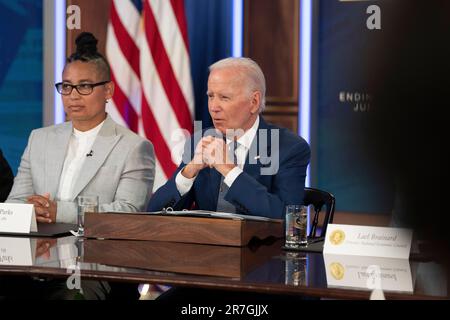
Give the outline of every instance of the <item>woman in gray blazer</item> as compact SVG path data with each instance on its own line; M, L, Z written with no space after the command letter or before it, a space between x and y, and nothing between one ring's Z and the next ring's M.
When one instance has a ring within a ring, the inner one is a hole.
M137 135L131 131L115 123L106 112L106 104L113 96L114 84L111 80L109 64L103 56L97 52L97 41L91 33L83 33L76 39L77 49L68 59L62 75L62 82L55 84L57 91L61 94L65 112L69 122L32 131L7 202L18 202L34 204L38 222L45 223L63 222L77 223L77 197L81 195L97 195L99 199L99 208L100 212L113 211L125 211L132 212L145 210L152 190L154 179L154 151L151 142Z

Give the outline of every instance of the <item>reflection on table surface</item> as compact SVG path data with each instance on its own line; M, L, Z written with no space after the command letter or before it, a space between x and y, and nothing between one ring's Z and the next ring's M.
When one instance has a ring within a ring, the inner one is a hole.
M349 255L324 254L324 260L326 271L327 283L329 287L341 287L361 289L379 289L385 291L395 291L409 293L414 293L413 278L411 272L411 266L409 260L405 259L400 259L373 257Z
M10 274L51 275L57 277L66 277L73 269L78 269L82 277L120 281L193 285L202 287L306 295L337 298L368 298L372 289L380 287L386 292L386 298L448 298L448 278L445 266L433 261L420 261L325 255L318 253L293 252L281 250L282 240L275 241L257 242L245 247L233 247L167 242L83 239L70 236L56 239L48 238L0 237L0 275Z

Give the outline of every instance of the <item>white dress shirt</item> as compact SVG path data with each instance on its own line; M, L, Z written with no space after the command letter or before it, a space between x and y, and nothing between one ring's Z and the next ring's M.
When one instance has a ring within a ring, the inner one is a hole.
M102 127L104 122L104 121L93 129L83 132L74 128L69 141L69 144L63 168L56 200L63 201L71 201L73 196L73 189L85 160L87 159L87 155L91 152L93 145L98 133Z
M235 151L237 166L230 171L224 178L224 182L229 188L233 184L237 177L242 173L246 158L252 142L256 135L259 125L259 115L252 127L248 130L237 140L238 146ZM181 170L175 178L175 182L178 190L181 196L185 195L192 187L196 177L189 179L182 175ZM233 141L227 139L227 146Z

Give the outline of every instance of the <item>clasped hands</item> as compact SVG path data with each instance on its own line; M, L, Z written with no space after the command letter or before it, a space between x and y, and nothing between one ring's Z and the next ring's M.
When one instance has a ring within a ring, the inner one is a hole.
M193 159L183 168L182 175L188 178L192 178L196 176L200 170L207 167L214 168L224 176L225 176L236 166L233 162L233 156L230 155L225 140L210 136L202 138L196 146Z
M56 201L50 200L50 193L46 193L43 195L33 195L27 198L27 202L34 205L36 217L37 222L44 223L55 223L56 221L57 205Z
M37 239L36 250L35 257L38 258L40 257L45 259L46 260L50 260L51 258L50 249L57 244L57 240L55 239Z

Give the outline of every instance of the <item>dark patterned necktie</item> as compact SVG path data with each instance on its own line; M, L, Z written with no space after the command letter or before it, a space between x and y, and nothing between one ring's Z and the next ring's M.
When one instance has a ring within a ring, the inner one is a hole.
M236 209L234 205L224 199L225 196L228 191L229 187L224 183L224 176L221 176L220 188L219 191L216 211L220 212L235 213L236 213ZM230 143L226 146L229 148L229 152L233 152L234 150L234 155L233 160L234 164L237 164L237 160L236 151L240 144L235 141L235 139L233 143ZM232 150L231 147L235 147Z

